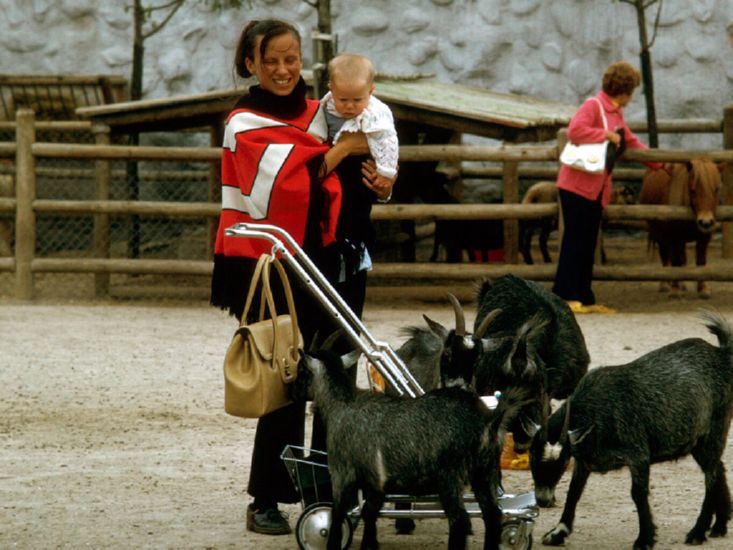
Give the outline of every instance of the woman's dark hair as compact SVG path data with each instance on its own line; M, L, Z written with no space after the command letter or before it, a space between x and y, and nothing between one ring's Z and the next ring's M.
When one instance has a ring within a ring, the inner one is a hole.
M602 83L602 89L608 96L615 97L624 94L631 94L641 81L640 73L631 65L623 60L612 64L607 68L603 76Z
M284 21L275 19L267 19L263 20L254 20L248 23L244 28L240 36L235 55L234 63L236 72L240 77L247 78L252 75L246 66L245 59L255 60L255 47L258 37L262 37L259 48L261 56L264 56L268 43L272 38L286 34L291 34L297 39L299 46L301 43L300 33L293 25Z

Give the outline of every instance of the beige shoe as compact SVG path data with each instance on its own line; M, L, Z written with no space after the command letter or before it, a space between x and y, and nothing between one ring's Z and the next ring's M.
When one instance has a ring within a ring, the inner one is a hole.
M587 311L589 313L612 314L618 313L615 309L601 304L593 304L595 305L583 306Z

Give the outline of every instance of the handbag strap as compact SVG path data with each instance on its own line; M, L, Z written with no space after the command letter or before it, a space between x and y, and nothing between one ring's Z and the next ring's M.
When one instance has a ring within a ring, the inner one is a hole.
M593 100L598 104L601 116L603 123L604 130L608 130L607 120L605 115L605 111L601 102L597 97L590 98Z
M270 284L270 264L274 265L278 274L284 292L292 326L292 332L297 344L298 326L297 316L291 287L287 275L281 262L275 256L270 256L264 266L262 273L263 291L273 324L274 334L273 346L278 340L278 332L276 319L277 314Z
M259 285L264 267L269 262L270 255L266 254L262 254L259 258L252 276L248 292L240 322L240 326L246 326L248 316L256 290ZM262 317L262 306L260 312L260 317Z

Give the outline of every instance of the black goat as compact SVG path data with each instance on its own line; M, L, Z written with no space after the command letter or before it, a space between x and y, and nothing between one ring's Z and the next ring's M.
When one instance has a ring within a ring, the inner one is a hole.
M481 509L485 527L484 549L499 549L502 513L497 500L501 446L508 421L519 411L524 398L520 392L505 394L495 411L490 411L475 392L456 387L437 389L412 399L356 391L343 367L350 362L327 350L321 350L313 356L305 355L303 360L310 374L310 384L315 405L324 417L327 430L328 463L332 482L333 500L332 520L327 546L329 550L341 550L342 524L349 509L355 505L357 490L362 489L364 500L362 515L364 527L361 549L378 549L376 521L387 492L420 495L437 494L449 523L449 549L464 549L471 528L470 519L463 505L463 493L466 483L470 484Z
M549 398L564 399L572 392L579 381L587 371L590 360L583 335L572 312L564 301L537 283L508 274L493 281L486 280L481 283L478 292L478 309L475 321L477 327L494 311L501 310L488 327L483 336L496 344L485 349L475 366L475 389L480 394L490 394L518 385L533 386L536 398L532 408L524 417L535 418L541 426L550 413ZM527 355L537 367L528 370L513 363L512 358L517 356L515 346L523 340L512 338L534 317L533 330L524 343L529 347ZM513 425L511 429L517 452L523 452L528 448L534 429L529 429L524 425Z
M730 325L718 315L708 312L702 314L706 326L719 340L719 348L699 338L690 338L664 346L627 364L594 369L585 376L571 396L550 418L547 426L537 433L531 447L530 459L537 500L540 505L547 506L554 502L554 490L572 455L575 464L563 512L558 525L544 536L543 544L561 545L572 531L576 507L591 472L606 472L628 466L632 480L632 497L637 509L640 527L633 549L651 549L655 542L655 529L648 500L650 465L656 463L675 459L691 454L705 474L705 496L697 521L686 537L686 544L700 544L704 542L714 514L716 518L709 535L717 538L726 534L731 506L724 465L721 460L730 424L733 401L733 347Z

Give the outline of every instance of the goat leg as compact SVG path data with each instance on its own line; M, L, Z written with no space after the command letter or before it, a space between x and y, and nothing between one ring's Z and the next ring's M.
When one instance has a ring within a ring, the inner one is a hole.
M449 487L445 486L439 488L439 498L441 505L448 520L449 528L449 533L448 550L465 550L467 541L468 534L472 531L470 518L464 507L462 493L458 487Z
M715 508L716 520L710 532L710 537L721 537L727 535L727 524L731 516L731 500L725 472L725 466L719 460L716 472L716 476L717 489L715 492Z
M377 492L370 488L363 488L365 502L362 507L361 513L364 524L363 536L361 546L361 550L377 550L379 547L377 536L377 520L385 498L383 494Z
M488 494L484 488L477 493L474 489L474 493L478 501L481 510L485 530L484 539L484 550L497 550L500 548L502 525L502 512L498 505L495 498L492 498L493 493L490 489Z
M730 498L726 482L724 468L716 453L710 453L711 449L705 449L701 446L693 450L692 455L705 473L705 494L699 515L694 526L688 533L685 540L686 544L702 544L706 539L706 532L710 527L712 520L713 512L716 516L716 523L710 535L718 537L725 535L727 531L727 524L730 514Z
M636 506L640 527L639 534L633 546L634 550L649 550L654 547L656 529L653 523L651 511L648 498L649 492L649 479L650 465L648 461L638 463L629 464L632 480L631 496Z
M348 496L356 493L356 488L348 486L340 490L337 483L332 483L333 495L333 504L331 514L331 522L327 544L327 550L342 550L343 524L350 506L354 500Z
M555 528L544 535L542 540L543 544L551 546L559 546L564 544L565 540L572 532L576 508L590 474L590 471L576 460L571 480L566 498L566 502L559 523Z
M560 521L552 531L548 531L542 538L542 544L549 546L561 546L565 544L565 540L573 531L573 523L575 520L575 511L586 484L590 475L590 470L583 466L576 459L573 471L573 476L570 480L570 485L568 488L568 493L565 499L565 506L560 517Z

